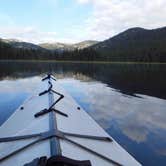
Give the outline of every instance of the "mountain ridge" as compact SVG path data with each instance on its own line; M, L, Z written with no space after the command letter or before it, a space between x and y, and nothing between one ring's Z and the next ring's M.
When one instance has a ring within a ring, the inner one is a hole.
M58 42L52 43L43 43L39 44L39 46L44 48L46 49L53 50L68 51L72 51L76 49L83 49L91 46L97 43L98 43L98 41L92 40L86 40L84 41L72 44L62 43Z
M141 28L135 27L137 28L131 28L112 37L108 39L94 45L90 47L90 48L95 50L96 51L104 57L106 57L109 59L116 60L118 61L124 59L122 60L129 59L131 60L138 59L142 60L143 59L145 60L149 56L150 58L155 57L155 59L159 61L160 57L165 59L166 53L166 49L165 45L166 41L166 27L159 28L155 29L147 29Z
M10 45L15 48L24 49L32 49L36 50L40 49L44 49L56 51L72 51L76 49L83 49L93 45L94 44L98 43L98 41L91 40L87 40L80 42L72 44L63 43L59 42L51 43L44 43L36 44L16 39L4 39L0 38L2 42L4 42Z
M28 42L26 42L16 39L2 39L1 37L1 41L10 45L15 48L22 49L27 49L27 50L31 49L35 50L44 49L38 45Z

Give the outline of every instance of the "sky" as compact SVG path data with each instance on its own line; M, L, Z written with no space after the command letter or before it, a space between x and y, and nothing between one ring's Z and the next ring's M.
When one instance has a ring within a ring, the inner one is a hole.
M53 42L74 43L79 42L85 40L97 40L101 41L111 37L129 28L137 27L141 27L149 29L152 29L166 26L166 0L98 0L0 0L0 38L6 38L22 40L27 42L38 43Z

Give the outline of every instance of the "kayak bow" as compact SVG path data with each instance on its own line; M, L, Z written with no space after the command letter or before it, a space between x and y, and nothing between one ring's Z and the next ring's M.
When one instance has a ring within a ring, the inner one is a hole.
M47 165L49 160L54 163L63 163L63 165L76 166L82 165L87 166L91 165L94 166L108 166L113 165L122 166L138 166L142 165L138 162L127 152L111 137L76 103L72 97L59 86L56 80L52 75L48 74L42 81L34 96L23 103L16 111L0 128L0 164L3 166L9 166L14 164L20 166L24 165L29 166L37 166L41 160ZM51 157L51 159L46 159Z

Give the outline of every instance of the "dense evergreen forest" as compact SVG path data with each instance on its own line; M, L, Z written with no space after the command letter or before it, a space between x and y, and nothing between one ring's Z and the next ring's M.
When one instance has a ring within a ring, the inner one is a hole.
M83 61L110 61L139 62L166 62L166 52L163 52L159 50L152 49L148 51L143 52L137 55L135 51L134 57L129 51L124 52L126 53L119 51L117 51L113 54L114 53L110 53L110 55L105 55L96 51L95 49L89 48L81 50L69 51L59 52L47 50L33 49L14 48L8 44L1 42L0 43L0 59L3 60L50 60L54 60Z
M19 48L15 48L6 43L2 42L0 42L0 59L3 60L9 60L7 59L14 60L18 60L16 59L25 60L62 60L83 61L87 61L102 60L96 51L92 49L87 49L70 51L66 51L60 52L41 49L29 49Z

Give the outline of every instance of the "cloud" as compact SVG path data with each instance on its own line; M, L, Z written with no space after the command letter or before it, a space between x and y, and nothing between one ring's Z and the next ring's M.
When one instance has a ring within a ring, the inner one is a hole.
M161 27L166 25L165 17L166 13L166 1L164 0L157 0L159 1L153 0L149 1L139 0L140 1L134 0L126 0L122 1L118 0L77 0L78 3L91 3L93 6L93 14L88 18L86 27L87 31L87 36L94 39L100 40L108 38L116 34L129 28L134 27L154 28Z
M45 32L38 29L34 27L29 26L25 27L17 26L13 25L15 26L1 26L0 29L0 37L3 38L14 38L28 42L36 43L47 42L55 42L56 38L56 32Z
M9 39L16 39L27 42L36 43L36 44L41 43L45 43L50 42L54 43L55 42L72 43L76 43L76 42L84 40L84 34L83 32L81 33L82 30L80 26L76 25L77 26L73 25L68 31L69 31L65 36L61 36L57 33L59 32L51 31L42 31L39 27L33 26L21 26L15 23L13 19L10 16L6 15L0 13L0 38ZM79 34L80 35L75 35L75 34Z
M92 0L77 0L78 2L78 3L82 4L86 4L90 2Z
M58 41L57 34L56 32L52 31L43 31L39 28L33 25L28 26L24 26L17 24L16 23L14 19L10 16L4 13L0 13L0 38L9 39L16 39L27 42L37 43L50 42L54 42ZM48 1L51 3L51 0Z

